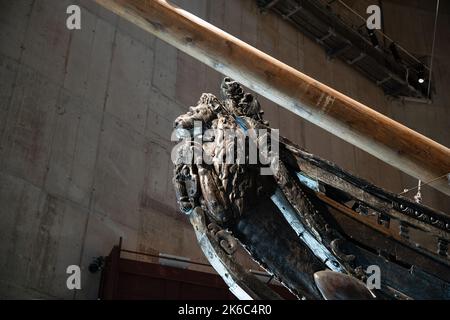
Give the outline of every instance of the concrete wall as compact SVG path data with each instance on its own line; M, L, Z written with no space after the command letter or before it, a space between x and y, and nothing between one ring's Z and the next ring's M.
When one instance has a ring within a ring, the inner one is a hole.
M0 0L0 298L96 298L99 276L86 271L93 257L104 255L123 237L124 248L153 253L162 252L191 258L196 261L205 261L186 218L178 213L170 180L172 176L170 133L173 119L196 102L202 92L217 93L221 75L99 7L89 0ZM181 0L176 3L223 29L298 69L403 123L445 145L450 146L450 98L446 87L450 80L450 64L447 59L450 52L450 20L448 15L440 17L437 43L434 104L427 105L390 101L370 82L339 61L327 61L323 50L273 14L261 15L252 0ZM262 98L261 102L273 127L281 127L281 133L311 151L373 182L396 192L415 184L414 180ZM429 54L433 13L386 2L384 6L386 31L416 54ZM66 9L69 4L80 4L82 8L82 31L70 31L65 28ZM82 290L74 292L66 289L66 266L76 264L82 267ZM449 213L450 199L426 189L424 201Z

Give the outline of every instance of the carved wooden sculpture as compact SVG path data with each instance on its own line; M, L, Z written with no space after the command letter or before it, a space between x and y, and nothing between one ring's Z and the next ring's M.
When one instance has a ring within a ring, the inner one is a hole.
M174 172L174 184L181 211L189 216L201 247L208 259L236 296L243 299L276 299L280 297L236 262L233 255L240 243L258 263L301 299L334 299L411 298L415 299L450 298L450 260L447 249L450 238L450 221L449 216L385 191L345 172L333 164L306 152L289 141L276 135L264 119L258 101L235 81L225 78L221 85L222 101L211 94L203 94L197 105L174 121L180 142L177 147L178 155ZM381 287L368 289L366 285L367 276L366 271L369 266L378 266L381 272ZM255 162L253 150L257 150ZM233 161L226 161L230 155Z

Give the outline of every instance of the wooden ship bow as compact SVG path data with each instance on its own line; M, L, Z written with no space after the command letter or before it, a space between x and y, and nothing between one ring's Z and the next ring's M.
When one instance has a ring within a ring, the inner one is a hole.
M300 299L450 299L450 260L447 249L450 238L450 220L448 215L382 189L345 171L334 164L307 152L281 136L264 121L260 105L253 95L245 93L241 85L228 77L221 84L221 100L211 94L203 94L197 104L175 120L174 126L180 141L175 149L177 155L173 181L181 211L188 215L196 233L198 241L207 258L236 296L242 299L279 299L279 295L245 269L234 256L241 245L256 262ZM256 157L250 153L257 150Z
M173 182L181 212L189 216L201 248L212 265L237 297L244 299L281 299L279 295L249 272L235 257L240 246L263 268L275 277L299 299L450 299L450 272L448 246L450 239L450 212L443 213L382 189L343 170L334 164L307 152L281 136L263 118L259 103L252 94L245 93L241 84L297 115L351 144L419 180L426 181L441 177L432 187L450 196L450 149L422 135L302 73L165 0L94 0L99 4L226 76L221 86L221 97L203 93L198 103L174 121L178 139ZM230 154L236 161L225 161Z

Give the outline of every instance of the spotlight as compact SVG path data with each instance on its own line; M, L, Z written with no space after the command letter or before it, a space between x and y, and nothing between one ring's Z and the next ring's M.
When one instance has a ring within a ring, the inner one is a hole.
M423 84L425 81L425 73L423 65L422 67L421 65L417 73L418 78L418 82L419 84Z
M392 42L389 47L393 56L397 63L401 63L402 61L402 60L399 53L397 49L397 47L394 42Z
M97 272L102 270L105 264L105 258L101 256L93 259L93 260L89 266L88 269L91 273L97 273Z
M373 46L376 47L380 46L379 45L379 42L375 32L374 30L367 28L368 34Z

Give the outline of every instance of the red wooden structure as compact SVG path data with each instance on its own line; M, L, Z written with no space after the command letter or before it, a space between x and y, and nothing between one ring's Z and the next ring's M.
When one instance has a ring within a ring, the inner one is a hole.
M106 257L101 279L99 294L99 298L103 300L215 300L233 300L235 298L221 278L216 274L179 268L120 257L122 252L140 255L158 257L158 256L121 249L121 241L118 246L114 246L110 254ZM271 287L286 299L294 299L293 295L283 287L276 285L271 285ZM211 267L205 264L189 262L190 263Z

